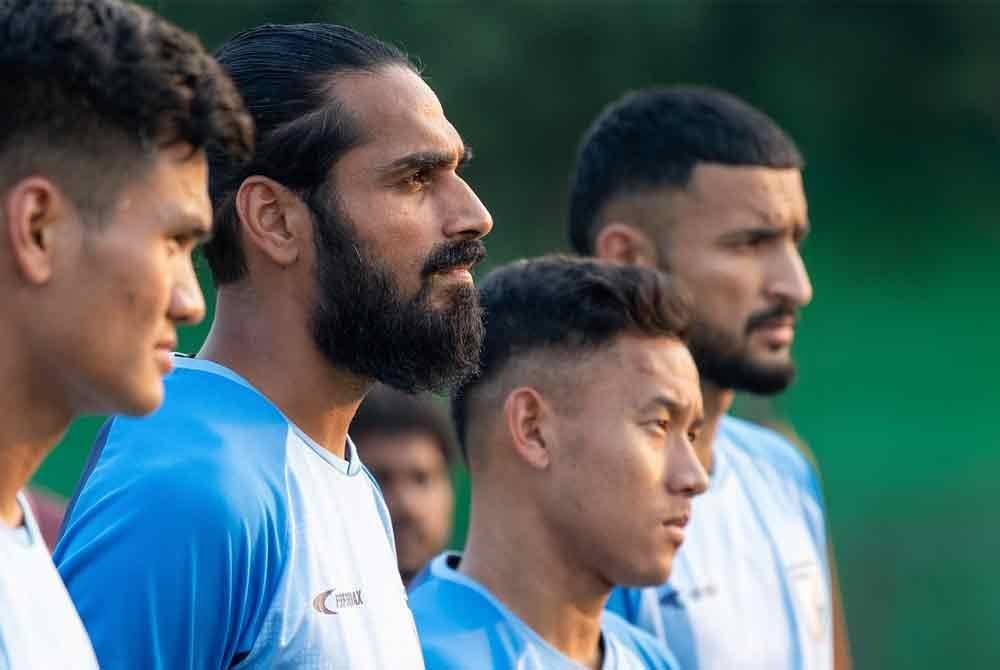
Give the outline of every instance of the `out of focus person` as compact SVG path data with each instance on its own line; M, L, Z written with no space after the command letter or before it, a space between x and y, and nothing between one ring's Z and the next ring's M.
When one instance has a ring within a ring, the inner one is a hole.
M147 414L160 404L179 325L197 323L204 315L204 301L192 266L191 251L212 230L205 145L210 142L240 158L249 155L252 126L231 83L195 38L140 7L114 0L0 0L0 285L0 344L5 354L0 370L0 656L0 669L97 668L89 638L54 566L23 489L75 416L85 413Z
M54 557L89 631L103 670L262 669L422 670L418 640L394 553L391 525L382 496L346 432L367 391L377 380L410 392L448 388L476 371L484 327L471 269L486 255L482 238L492 229L492 217L460 174L470 152L414 64L398 48L342 25L310 23L260 26L233 37L215 54L234 80L256 123L256 154L248 166L211 154L210 175L217 233L204 250L218 291L213 326L197 358L177 358L162 409L143 420L115 418L105 425L70 510Z
M381 384L367 394L350 426L350 432L362 461L374 476L379 484L391 517L398 565L403 582L407 584L431 559L446 547L451 534L454 505L454 493L451 475L451 466L456 450L454 434L448 414L431 396L406 394Z
M698 448L711 477L710 490L695 504L695 520L670 580L656 588L618 591L610 606L667 642L685 668L704 670L823 670L847 668L850 662L827 535L819 477L813 463L778 432L727 415L735 390L769 396L785 390L796 374L791 352L799 312L812 299L812 287L799 249L810 231L801 173L804 161L794 142L773 120L736 97L715 89L678 86L632 91L605 109L582 138L571 186L569 233L574 248L582 254L666 271L683 283L694 299L690 346L700 372L707 420Z
M688 324L685 304L666 275L651 270L564 257L548 257L510 264L491 273L481 287L487 327L482 354L482 372L454 397L453 411L471 479L470 527L464 554L443 553L412 583L410 598L429 670L575 670L582 667L611 670L679 668L663 644L604 608L613 584L660 584L667 578L691 513L691 499L705 490L707 477L692 446L703 420L696 365L682 339Z

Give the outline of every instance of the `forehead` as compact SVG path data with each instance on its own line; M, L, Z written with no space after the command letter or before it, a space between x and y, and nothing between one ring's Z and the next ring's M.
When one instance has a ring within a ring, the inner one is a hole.
M600 383L587 385L605 398L612 394L631 406L647 402L652 394L665 393L681 404L690 404L700 409L701 401L699 378L696 366L687 347L678 339L670 337L654 337L625 335L618 338L613 346L595 361L594 377L600 377Z
M211 204L208 193L208 166L204 150L192 151L191 145L177 144L160 149L144 170L137 171L136 176L126 182L117 200L115 214L124 217L134 225L134 221L146 221L169 225L183 219L206 227L211 224Z
M797 169L780 169L752 166L729 166L702 162L694 168L688 186L677 194L675 209L679 210L679 219L683 220L683 212L688 211L719 215L707 217L722 222L728 221L727 216L752 216L775 224L804 223L807 215L807 206L802 181L801 172Z
M361 128L365 140L350 153L359 153L372 160L385 161L422 151L434 150L452 152L459 156L464 148L461 137L445 116L442 106L436 95L421 77L405 66L390 65L373 72L360 72L344 74L337 78L332 86L337 99L343 102Z

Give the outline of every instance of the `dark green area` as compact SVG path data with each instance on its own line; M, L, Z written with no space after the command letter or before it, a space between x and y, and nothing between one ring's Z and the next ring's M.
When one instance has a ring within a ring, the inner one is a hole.
M998 371L998 201L994 185L1000 174L1000 7L988 3L835 7L822 3L768 5L648 2L430 3L163 0L150 4L215 45L232 33L265 21L326 20L345 22L401 44L419 59L455 125L478 152L468 178L495 216L496 229L489 239L490 264L566 247L563 225L567 176L580 133L603 105L627 89L660 82L697 82L725 87L767 110L797 138L809 160L806 176L814 231L806 252L817 295L802 323L797 349L801 381L777 405L812 448L822 468L857 665L861 669L1000 668L1000 640L991 629L1000 616L999 533L990 522L1000 499L995 481L1000 465L993 383ZM72 489L98 421L78 422L37 478L60 492ZM181 347L193 352L205 331L204 327L185 332Z

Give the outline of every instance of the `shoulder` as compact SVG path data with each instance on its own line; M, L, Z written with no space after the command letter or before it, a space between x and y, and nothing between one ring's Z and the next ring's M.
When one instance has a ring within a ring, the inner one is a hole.
M503 667L496 655L505 648L497 640L507 640L509 645L514 636L509 628L509 622L488 599L471 587L442 575L440 570L452 570L445 564L448 554L443 554L433 560L415 580L409 594L409 602L417 627L426 666L429 670L441 670L446 668Z
M644 667L659 670L674 670L679 667L675 658L663 643L648 633L631 624L613 612L607 610L603 613L601 624L602 632L607 636L612 637L619 643L639 657Z
M759 468L765 468L784 478L791 478L803 485L812 486L817 478L816 470L812 462L801 449L775 430L744 420L726 415L720 423L720 434L731 446L735 456L741 455L748 458Z
M127 521L135 516L137 524L168 529L242 534L261 523L275 522L284 518L287 421L265 398L252 389L224 377L195 368L180 367L166 379L165 403L154 413L142 418L116 417L109 420L96 443L90 464L66 518L64 536L75 527L98 518L98 528Z

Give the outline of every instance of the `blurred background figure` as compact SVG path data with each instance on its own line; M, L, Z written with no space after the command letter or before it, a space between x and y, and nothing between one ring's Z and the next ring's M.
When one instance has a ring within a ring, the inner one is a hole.
M40 487L31 487L25 490L25 495L32 509L42 537L50 551L54 549L66 509L66 501L60 496Z
M400 573L404 583L408 583L431 558L445 549L451 534L454 502L451 468L456 449L454 431L444 408L429 395L410 395L379 384L366 396L350 426L349 433L357 447L360 458L378 482L391 516Z
M583 136L570 193L569 234L576 251L615 261L661 269L681 281L694 297L690 347L700 372L706 419L698 450L713 483L708 494L695 504L695 523L670 581L657 589L621 591L613 601L616 611L665 640L685 667L702 669L827 670L834 667L834 630L843 634L838 600L831 591L823 501L814 465L778 433L728 415L736 389L761 396L782 392L796 376L791 347L800 310L810 303L813 290L799 250L810 229L801 173L803 158L791 138L763 113L719 89L675 85L633 91L608 106ZM839 669L849 664L842 648Z

